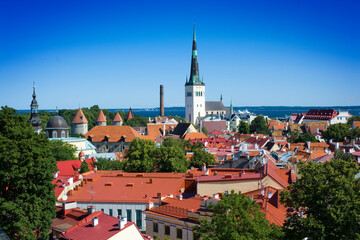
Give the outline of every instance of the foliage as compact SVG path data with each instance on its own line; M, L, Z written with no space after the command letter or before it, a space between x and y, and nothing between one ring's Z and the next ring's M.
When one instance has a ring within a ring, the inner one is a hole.
M206 127L204 125L201 130L206 136L208 133L208 131Z
M352 139L360 138L360 129L359 127L355 127L357 128L351 129L349 131L349 138Z
M1 161L0 168L0 217L1 227L11 239L48 239L47 233L49 231L52 220L55 216L55 204L56 200L52 183L53 177L52 173L56 171L56 162L51 153L51 147L48 138L43 134L36 134L24 118L15 114L15 110L7 107L2 107L0 114L0 157Z
M203 149L198 149L194 151L193 155L190 159L190 166L196 167L198 168L202 167L202 166L204 162L207 166L210 165L216 164L215 158L213 154L207 152Z
M221 200L217 204L208 206L209 208L214 214L210 221L205 218L199 220L200 225L193 228L195 239L217 240L221 240L225 239L230 240L266 239L281 239L282 233L279 227L274 225L270 225L264 214L259 209L258 204L245 195L237 194L233 191L228 195L223 195Z
M350 135L349 127L345 124L339 123L335 124L333 124L328 127L326 131L324 131L322 135L324 138L324 139L328 140L328 141L332 139L333 141L338 142L344 141L345 137L349 137Z
M315 143L313 142L318 142L315 137L315 136L312 135L308 133L304 133L306 134L300 134L296 137L293 138L293 135L291 139L293 143L305 142L309 141Z
M85 173L90 171L88 164L86 161L83 161L81 164L80 169L80 173Z
M350 117L347 121L347 125L350 127L352 127L353 122L356 121L360 121L360 116L354 116Z
M149 121L149 119L145 117L141 117L143 116L133 114L133 118L130 120L125 122L124 125L127 125L133 127L142 127L147 126L147 124Z
M353 161L351 156L337 151L334 158L330 162L320 163L309 162L308 164L300 164L299 167L301 178L289 186L287 191L281 192L281 201L289 207L292 207L301 213L291 215L284 226L285 235L287 239L360 239L360 192L359 187L360 181L354 177L359 171L358 165Z
M238 132L241 134L249 134L250 132L250 127L248 123L244 121L241 121L238 127Z
M252 121L250 127L250 131L251 133L264 134L269 134L270 132L267 127L266 121L264 117L265 116L259 115Z
M139 138L135 138L130 144L129 148L126 154L125 170L129 172L151 172L154 170L155 160L155 155L156 147L154 142L150 140L141 139Z
M51 140L50 142L50 146L51 152L57 162L58 161L71 160L76 159L76 152L77 148L75 146L63 141L59 140Z
M184 152L184 147L183 149L180 145L174 144L170 144L166 142L170 142L166 139L159 149L158 148L156 152L157 164L157 170L161 172L186 172L188 169L188 164L186 156Z
M97 158L96 161L96 163L94 164L97 168L99 170L123 170L124 168L124 163L123 161L113 160L109 160L105 158Z

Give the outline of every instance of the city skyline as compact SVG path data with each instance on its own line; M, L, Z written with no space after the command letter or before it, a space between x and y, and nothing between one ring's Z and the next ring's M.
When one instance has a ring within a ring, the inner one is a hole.
M96 104L103 108L153 108L159 106L159 85L163 84L165 89L165 107L184 106L184 86L186 78L190 76L190 69L193 23L196 22L196 29L200 76L206 84L206 100L219 100L221 93L224 98L224 104L228 106L231 99L234 106L355 106L360 105L360 96L358 92L360 85L360 21L357 15L360 5L350 1L341 2L329 1L326 5L321 2L304 1L300 3L281 1L274 3L263 1L256 3L227 1L221 5L213 2L149 3L140 1L132 3L81 1L75 3L38 1L30 3L18 1L0 3L0 35L5 37L0 38L0 104L20 109L28 109L31 99L32 85L35 81L39 109L44 109L89 107Z

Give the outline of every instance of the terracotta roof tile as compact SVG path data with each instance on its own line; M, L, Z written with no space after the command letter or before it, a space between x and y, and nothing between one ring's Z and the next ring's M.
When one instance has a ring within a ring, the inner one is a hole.
M79 108L73 119L71 123L88 123L87 119L86 118L81 109L82 108Z
M129 126L96 126L84 135L87 140L90 136L92 142L99 142L104 141L105 137L106 136L111 137L107 140L110 142L117 142L122 140L122 137L126 136L125 142L131 142L134 138L139 137L140 139L142 135L136 131L136 130Z
M153 124L149 123L148 125L147 123L147 129L148 135L153 137L155 138L163 135L163 132L164 124ZM172 130L178 125L176 124L165 124L165 134L171 130Z
M102 110L100 110L98 117L97 116L96 122L106 122L106 118Z
M120 112L116 112L116 114L113 120L113 122L122 122L123 121L119 113Z
M191 132L193 133L186 134L184 138L186 140L192 139L196 139L207 138L207 136L203 133Z
M133 115L131 107L130 108L128 112L127 120L125 121L128 121L132 119L133 117Z

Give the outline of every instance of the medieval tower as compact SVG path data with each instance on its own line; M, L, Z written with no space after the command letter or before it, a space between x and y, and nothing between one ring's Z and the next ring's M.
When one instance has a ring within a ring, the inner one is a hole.
M88 131L88 122L86 118L81 109L82 108L79 108L76 114L71 123L71 136L73 137L77 135L85 135Z
M205 86L204 82L200 80L199 69L198 65L196 39L195 27L194 25L192 52L190 77L190 78L186 80L185 89L185 117L186 121L190 122L196 125L200 123L201 118L205 116Z

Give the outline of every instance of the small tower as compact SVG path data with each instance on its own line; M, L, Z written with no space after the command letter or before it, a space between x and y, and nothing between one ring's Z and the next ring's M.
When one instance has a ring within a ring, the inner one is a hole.
M85 159L85 154L82 150L80 151L78 157L79 155L79 160L81 160L83 162Z
M220 100L220 102L223 102L223 98L221 93Z
M230 114L233 114L234 113L233 104L232 106L232 101L231 99L230 106Z
M122 126L123 122L123 121L119 113L120 112L117 112L113 120L113 125L116 126Z
M32 126L35 132L40 133L41 129L42 129L41 126L42 122L40 118L39 119L38 110L38 106L39 106L36 99L35 86L35 82L33 85L33 93L32 97L33 97L30 107L31 107L31 115L29 120L28 121Z
M196 42L195 25L194 28L193 37L192 52L191 65L190 78L186 81L185 88L185 117L186 121L190 122L196 125L199 125L200 119L205 116L205 86L204 82L200 80L197 55L197 47Z
M78 108L78 110L71 123L71 136L73 137L77 135L85 135L88 131L88 122L86 118L81 109L82 108Z
M96 120L96 126L106 126L106 118L102 110L100 110L99 114Z
M132 119L133 119L133 115L131 107L130 107L127 118L126 122L127 121L128 121Z

